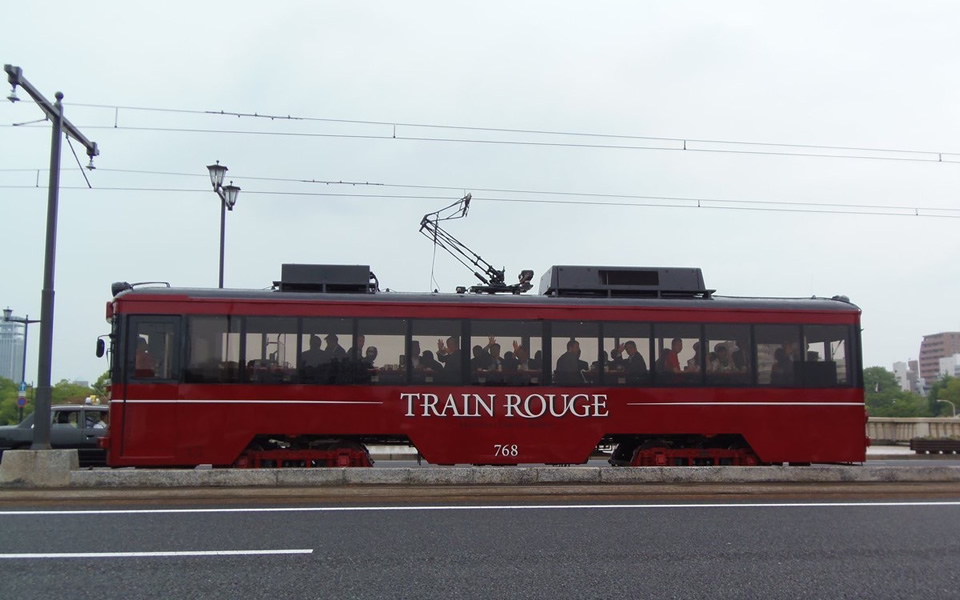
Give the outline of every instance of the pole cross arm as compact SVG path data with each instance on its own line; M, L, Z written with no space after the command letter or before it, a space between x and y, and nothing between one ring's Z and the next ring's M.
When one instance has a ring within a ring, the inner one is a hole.
M99 155L99 149L96 143L89 140L67 119L63 117L60 110L53 104L23 76L21 68L7 64L3 67L8 76L8 81L13 87L20 86L29 94L45 113L48 119L60 118L65 132L84 146L88 156L92 158ZM56 95L58 102L62 99L63 94L57 91Z

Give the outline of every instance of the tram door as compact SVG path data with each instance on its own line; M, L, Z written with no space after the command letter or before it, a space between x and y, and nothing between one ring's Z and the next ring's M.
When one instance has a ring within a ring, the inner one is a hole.
M124 343L120 397L111 399L122 404L122 419L111 426L111 435L121 435L120 452L126 459L148 458L168 460L174 456L177 436L176 421L171 415L176 411L180 374L180 316L130 316ZM120 431L113 429L120 424Z

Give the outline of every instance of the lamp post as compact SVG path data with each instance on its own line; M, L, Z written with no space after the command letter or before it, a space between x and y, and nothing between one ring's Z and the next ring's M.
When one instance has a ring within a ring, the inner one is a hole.
M21 385L26 386L25 376L27 357L27 351L28 329L29 325L35 323L39 323L40 320L30 320L28 314L25 318L13 317L11 308L7 307L2 312L4 322L9 322L22 323L24 326L24 337L22 362ZM19 421L23 421L23 406L19 406Z
M52 123L52 134L46 229L43 286L41 294L40 339L32 450L50 450L51 406L52 391L51 384L54 308L54 292L57 220L60 172L61 139L64 133L84 146L90 159L89 169L93 168L92 159L100 153L97 144L88 140L63 114L62 92L55 92L56 102L52 103L22 75L22 68L6 64L3 68L13 89L7 99L13 102L17 102L16 87L21 87L30 95Z
M951 405L953 414L953 418L957 417L956 411L956 407L954 403L948 400L942 399L937 399L937 403L938 402L946 403Z
M234 185L232 181L226 186L221 185L228 168L219 164L216 160L216 164L207 166L213 190L217 193L221 201L220 240L219 265L219 288L223 289L224 257L225 221L225 214L226 210L232 211L237 199L240 188Z

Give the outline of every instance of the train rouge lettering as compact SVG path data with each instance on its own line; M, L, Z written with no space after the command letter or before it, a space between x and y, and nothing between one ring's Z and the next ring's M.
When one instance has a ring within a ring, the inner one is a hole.
M501 407L505 418L518 418L534 419L548 417L558 418L568 415L579 418L596 417L609 417L606 394L530 394L526 396L511 394L500 396L493 394L482 395L465 393L460 395L450 394L444 399L432 393L401 393L401 400L406 402L406 417L439 417L468 417L495 416L497 406Z
M492 417L494 413L495 394L490 394L485 398L478 394L461 394L460 404L454 394L450 394L439 408L440 399L436 394L426 393L401 393L401 399L405 399L407 403L407 411L405 416L411 417L415 416L415 401L417 401L423 417L435 416L442 417L450 416L467 417L479 417L481 411Z

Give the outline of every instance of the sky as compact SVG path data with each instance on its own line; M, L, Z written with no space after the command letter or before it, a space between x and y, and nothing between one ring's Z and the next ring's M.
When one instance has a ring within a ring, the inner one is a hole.
M960 36L960 6L952 2L424 2L55 2L17 2L6 8L0 55L50 100L63 91L65 116L101 149L92 172L81 170L68 145L63 145L56 260L53 379L95 380L108 366L94 355L96 337L109 331L104 315L112 281L165 281L181 287L217 287L221 202L212 191L205 166L219 160L241 192L225 223L225 287L262 289L279 279L283 263L370 264L384 289L417 292L478 283L469 271L419 233L420 218L472 193L469 215L445 228L513 281L522 269L533 269L536 281L552 265L701 267L707 285L721 295L791 297L846 295L862 309L864 366L917 358L923 334L960 330L958 260L960 213ZM0 230L4 231L0 303L19 316L40 316L51 133L40 109L21 88L18 103L0 103ZM27 381L36 381L39 326L30 327ZM87 163L82 145L72 142L81 164Z

